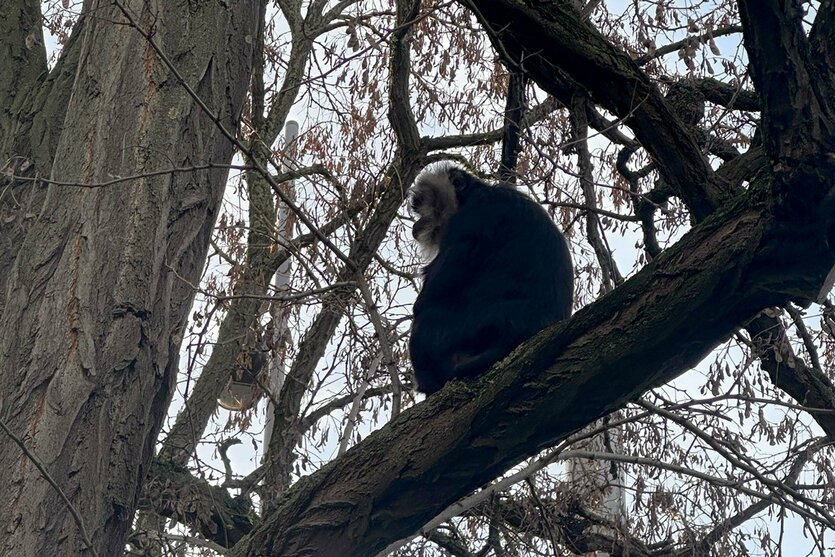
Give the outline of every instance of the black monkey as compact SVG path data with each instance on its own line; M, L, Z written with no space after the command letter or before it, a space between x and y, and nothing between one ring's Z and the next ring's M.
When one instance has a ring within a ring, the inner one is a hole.
M570 315L573 301L573 268L566 240L542 207L510 184L489 185L460 168L450 165L438 165L418 175L411 193L411 210L419 216L412 233L428 256L435 256L424 269L424 283L415 303L410 352L419 391L430 394L438 390L451 378L479 375L506 356L520 344L547 326Z

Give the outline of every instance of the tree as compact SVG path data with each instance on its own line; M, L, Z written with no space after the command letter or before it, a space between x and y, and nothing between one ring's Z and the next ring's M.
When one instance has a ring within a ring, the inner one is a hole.
M3 553L26 555L120 555L126 547L163 555L170 540L236 555L372 555L421 530L424 539L405 551L446 551L456 556L603 552L647 556L737 554L741 543L755 543L766 553L780 544L755 517L796 518L815 534L835 527L831 511L835 394L832 382L833 314L824 280L835 264L833 214L833 4L781 0L635 3L618 11L614 2L462 0L461 4L294 1L216 3L84 2L54 66L49 64L41 22L53 33L65 28L66 7L16 0L0 8L3 184L0 196L0 427L0 485L11 486L0 520ZM408 186L426 163L449 157L517 181L548 207L573 239L580 286L577 315L545 330L482 378L452 384L419 404L409 393L405 350L415 257L398 214ZM254 390L269 400L274 425L262 467L238 478L226 451L260 419L256 409L236 414L225 427L213 422L219 395L264 355L285 372L279 384L257 375ZM604 459L628 473L630 524L612 524L595 512L595 495L572 490L555 463L571 458ZM623 451L588 450L577 442L613 427L623 428ZM199 442L217 437L225 477L211 476L196 455ZM704 388L678 392L668 384L721 348L706 365ZM636 237L641 250L625 279L611 239ZM285 146L278 137L294 106L307 109L298 143ZM720 36L744 46L745 58L721 57ZM316 464L338 427L343 449ZM172 518L197 536L169 530L156 516ZM286 289L270 285L277 270L292 274ZM185 405L169 409L179 376ZM240 170L233 193L224 199L230 169ZM576 431L620 408L622 412L581 433ZM821 532L815 540L821 555L832 542ZM663 58L678 52L681 68Z

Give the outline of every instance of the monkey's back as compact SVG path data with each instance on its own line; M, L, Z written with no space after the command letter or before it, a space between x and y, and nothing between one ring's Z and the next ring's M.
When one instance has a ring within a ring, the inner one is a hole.
M422 391L432 392L450 378L479 374L510 353L514 348L546 326L570 315L573 301L573 273L569 250L564 237L541 206L512 187L478 184L460 193L457 212L450 218L441 239L437 257L425 268L425 281L414 307L415 318L410 346L414 368Z

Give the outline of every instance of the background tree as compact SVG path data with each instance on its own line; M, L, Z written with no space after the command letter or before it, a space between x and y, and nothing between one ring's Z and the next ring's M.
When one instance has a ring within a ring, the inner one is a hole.
M809 552L823 555L832 550L835 412L832 363L833 311L822 288L833 263L833 4L828 1L651 2L467 0L460 3L352 1L178 3L125 0L49 3L15 0L0 7L0 129L5 181L0 191L0 485L11 486L0 516L2 554L29 555L122 554L206 553L241 555L515 555L603 553L656 556L771 554L794 548L805 531ZM543 332L481 380L453 383L423 403L413 396L405 348L418 263L402 202L416 173L433 161L452 158L484 174L514 180L547 207L571 239L578 279L577 315ZM603 480L584 487L570 481L563 462L605 462L601 475L624 489L625 519L599 512L610 488ZM253 401L231 415L217 407L231 380L252 380ZM290 143L280 137L292 113L301 121L301 135ZM55 58L43 31L61 43ZM273 426L263 442L266 407Z

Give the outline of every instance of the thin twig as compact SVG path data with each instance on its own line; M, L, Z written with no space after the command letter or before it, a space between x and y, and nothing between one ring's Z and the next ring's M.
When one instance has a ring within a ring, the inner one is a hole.
M189 167L175 167L123 177L117 177L109 181L91 183L58 181L38 176L29 177L14 175L8 175L9 178L16 181L40 183L62 187L73 187L89 189L105 188L116 184L146 178L178 173L184 173L215 169L232 169L245 171L254 168L249 165L221 164L217 163L208 163L203 165L197 165Z
M384 364L389 372L392 384L393 403L391 417L393 419L399 415L401 407L402 388L397 367L389 338L391 331L378 309L372 293L365 279L360 276L358 282L359 289L363 297L368 314L377 335L381 351L384 358Z

